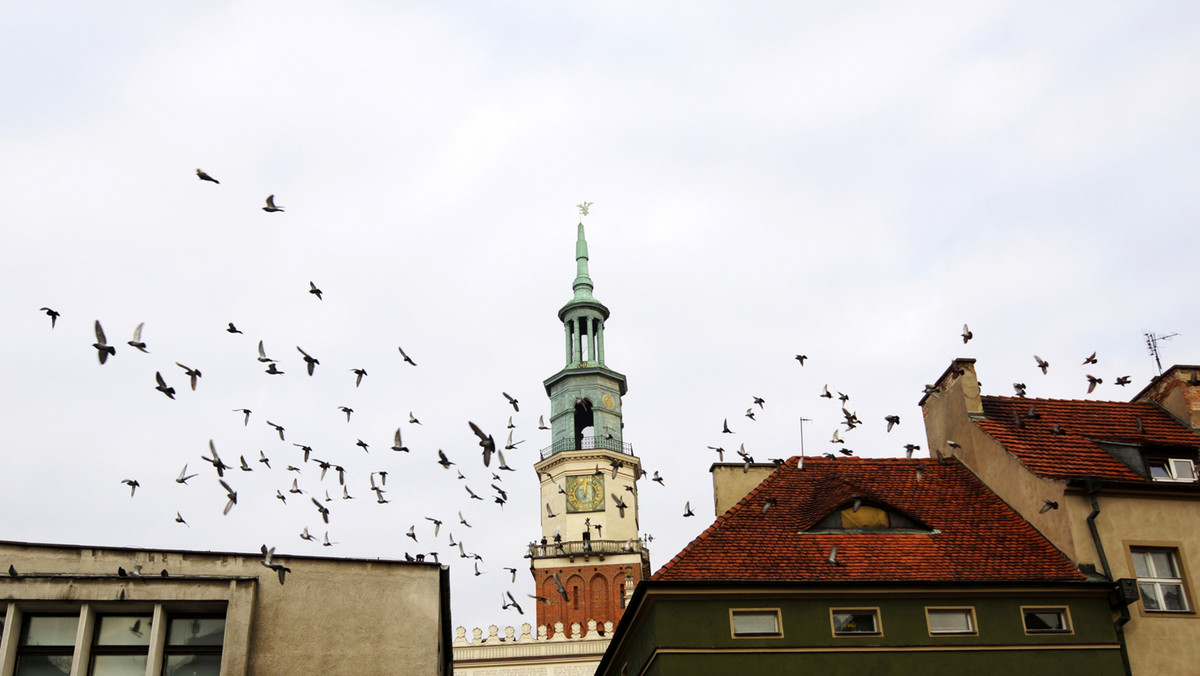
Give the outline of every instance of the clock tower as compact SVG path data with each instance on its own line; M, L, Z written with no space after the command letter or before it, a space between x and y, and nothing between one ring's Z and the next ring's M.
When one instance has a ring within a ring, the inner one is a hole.
M610 310L592 295L593 285L588 272L588 253L583 223L579 223L576 247L577 274L573 284L574 296L557 313L565 331L565 368L543 381L551 402L552 444L540 452L540 460L534 465L540 484L541 537L530 545L531 566L538 596L537 624L547 626L551 635L558 621L568 633L572 623L579 623L584 632L590 619L602 630L605 622L617 623L637 582L649 576L649 555L639 535L637 482L642 468L630 445L623 441L622 407L627 388L625 376L605 366L604 327Z

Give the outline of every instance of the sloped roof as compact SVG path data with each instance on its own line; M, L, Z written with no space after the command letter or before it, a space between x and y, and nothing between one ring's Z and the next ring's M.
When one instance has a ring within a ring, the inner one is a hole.
M806 458L801 471L794 456L716 521L654 575L653 580L719 581L852 582L910 581L915 582L1074 581L1086 579L1063 554L957 461L938 462L900 459L844 459ZM863 532L809 531L818 521L857 498L865 502L897 510L931 528L933 532ZM826 561L834 544L837 548L836 565ZM777 501L765 514L762 509L769 497Z
M1149 482L1097 445L1095 441L1147 445L1200 448L1200 436L1152 403L1041 399L983 396L982 402L985 418L975 420L976 424L1005 447L1033 472L1044 477L1059 479L1087 476L1118 480ZM1032 406L1039 418L1034 419L1022 417L1024 428L1017 426L1015 416L1024 416ZM1060 425L1062 434L1051 433L1054 424ZM1142 422L1142 433L1138 428L1138 419Z

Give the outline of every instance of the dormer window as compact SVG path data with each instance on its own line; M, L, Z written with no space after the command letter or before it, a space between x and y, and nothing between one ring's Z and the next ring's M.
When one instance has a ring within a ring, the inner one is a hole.
M856 498L853 502L833 512L815 524L809 531L885 532L889 531L930 532L927 528L895 510L877 505L864 504L861 498Z
M1191 459L1170 458L1147 458L1147 464L1152 480L1166 482L1197 482L1197 477L1194 463Z

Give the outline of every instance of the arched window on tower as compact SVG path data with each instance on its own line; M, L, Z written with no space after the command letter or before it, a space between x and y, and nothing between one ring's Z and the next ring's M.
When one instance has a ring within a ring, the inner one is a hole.
M596 620L601 626L605 620L614 620L607 611L609 597L609 582L602 573L595 573L590 582L590 595L588 611L588 619Z
M584 449L583 440L585 436L592 436L594 433L594 417L592 407L592 403L586 399L579 398L576 402L574 410L575 436L575 449Z

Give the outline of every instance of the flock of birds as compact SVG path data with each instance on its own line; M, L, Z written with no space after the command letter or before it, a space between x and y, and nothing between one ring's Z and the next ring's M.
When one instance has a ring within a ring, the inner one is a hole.
M397 458L417 456L404 442L404 425L397 426L388 449L393 458L375 462L375 467L365 474L347 469L343 452L319 451L307 444L289 440L285 426L264 418L263 422L276 432L282 449L292 449L287 461L278 457L283 450L260 451L248 460L243 452L223 458L214 439L207 440L207 454L184 459L178 475L171 477L126 477L121 480L134 500L143 481L173 482L186 487L191 480L214 481L219 488L221 515L229 515L238 504L237 474L255 472L272 473L275 478L274 498L284 505L310 509L311 527L307 525L296 535L307 542L331 548L339 543L331 540L329 526L336 523L337 503L371 496L377 505L389 504L388 474L409 472L396 466ZM502 444L473 421L464 421L480 447L479 466L453 461L443 449L436 449L436 464L463 486L465 506L480 502L502 509L508 500L508 491L503 485L503 472L517 471L507 463L503 451L513 451L525 440L512 439L518 426L509 414L506 443ZM415 553L404 552L405 560L420 561L455 555L469 564L474 577L486 574L483 555L468 550L464 540L447 527L447 538L441 541L440 528L448 522L463 530L473 528L466 515L472 507L462 507L452 515L425 515L410 525L404 536L412 540ZM850 404L850 396L825 384L817 397L840 403L842 421L829 440L833 450L821 453L828 458L855 455L844 437L864 424ZM179 372L153 370L153 389L174 401L182 392L170 383L180 376L194 392L204 376L200 368L174 360ZM117 346L110 342L100 321L93 320L94 347L100 366L117 357ZM257 361L265 374L282 377L294 369L269 354L263 340L256 341ZM281 585L291 569L282 563L272 547L262 545L262 565L276 572ZM296 344L295 365L310 377L316 377L321 360ZM765 398L752 396L743 417L753 425L767 412ZM138 323L126 344L140 354L151 354L143 335L146 323ZM474 490L464 469L473 475L482 470L491 492ZM509 590L502 591L502 609L525 613ZM365 367L348 368L356 390L370 374ZM755 461L743 442L736 451L746 472ZM52 307L41 307L54 331L62 315ZM234 407L245 428L255 415L250 408ZM888 434L901 423L898 414L882 415ZM269 194L262 209L270 214L284 211ZM503 403L519 415L519 400L502 391ZM306 292L324 303L325 293L311 280ZM398 345L398 358L410 368L418 363ZM354 445L371 458L372 444L358 437ZM354 408L338 406L347 424L352 424ZM223 330L232 336L246 335L232 321ZM1086 374L1089 395L1103 379ZM644 470L642 476L662 486L666 481L656 470L651 477ZM199 168L195 173L202 182L221 183ZM199 460L212 468L201 473L188 471ZM800 416L801 464L804 456L803 423L812 421ZM174 509L174 522L190 528L182 512ZM511 585L516 583L517 566L505 566ZM1036 367L1046 374L1050 363L1035 355ZM908 442L903 447L909 459L921 446ZM724 463L726 448L718 445L709 447ZM964 345L975 336L965 324L961 335ZM422 425L414 411L409 411L407 425ZM720 433L736 434L726 417ZM1013 383L1017 396L1025 397L1025 384ZM695 516L688 499L681 516ZM1086 366L1098 363L1095 352L1082 362ZM794 359L804 368L808 355L796 354ZM1130 376L1120 376L1114 381L1121 386L1130 383ZM617 495L613 501L623 515L625 504ZM538 430L548 430L543 416L539 418ZM773 464L783 465L785 458L769 458ZM926 385L925 394L937 394L936 388ZM549 603L549 599L527 594L536 601ZM951 452L957 444L947 439Z

